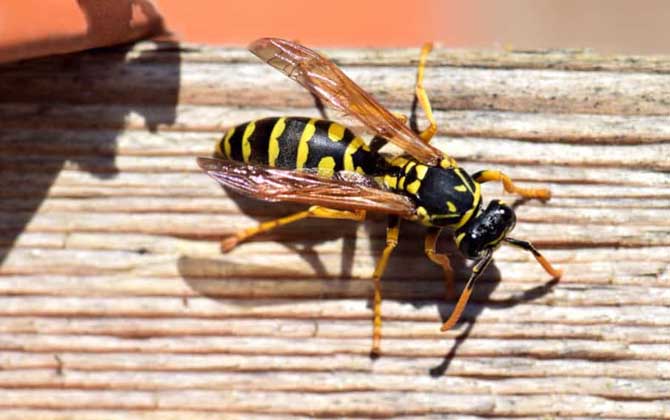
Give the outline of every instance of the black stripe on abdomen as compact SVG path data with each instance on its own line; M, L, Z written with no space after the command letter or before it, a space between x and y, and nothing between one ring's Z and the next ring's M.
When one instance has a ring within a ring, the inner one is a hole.
M261 119L242 124L227 131L217 146L217 155L239 161L288 169L302 168L316 168L337 171L346 170L376 175L382 168L378 165L386 163L377 153L371 152L362 139L340 124L325 120L312 119L301 117L282 117Z

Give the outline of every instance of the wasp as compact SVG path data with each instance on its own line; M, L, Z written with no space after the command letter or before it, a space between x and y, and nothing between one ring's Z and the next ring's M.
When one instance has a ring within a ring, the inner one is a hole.
M214 158L198 158L198 165L220 184L242 194L262 200L296 202L311 205L306 210L243 230L221 241L222 252L227 252L250 237L305 218L343 219L362 222L370 211L388 215L385 246L374 271L372 355L380 355L381 329L381 279L391 254L398 242L399 228L401 219L417 222L427 227L424 246L427 257L442 267L448 296L454 296L454 275L447 255L436 251L435 246L441 231L448 230L464 258L474 261L471 274L451 314L440 329L445 332L457 323L469 299L477 280L491 261L494 251L504 244L528 250L549 275L558 280L562 273L550 264L531 243L508 236L516 224L515 211L501 200L492 200L484 207L480 184L492 181L501 182L505 191L526 198L549 200L549 189L533 189L517 187L508 176L498 170L482 170L471 175L458 166L456 161L429 143L438 129L423 82L425 65L433 44L424 44L420 55L415 87L416 98L430 124L423 131L413 130L407 125L407 117L391 113L348 77L328 58L298 43L274 38L263 38L253 42L248 49L262 60L298 83L331 108L354 117L376 135L369 145L352 131L339 123L322 119L291 117L259 119L228 129L217 144ZM379 147L389 141L404 151L402 155L391 157L378 153Z

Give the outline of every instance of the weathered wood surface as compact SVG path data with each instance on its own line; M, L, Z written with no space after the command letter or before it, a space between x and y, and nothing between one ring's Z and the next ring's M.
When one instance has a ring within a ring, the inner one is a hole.
M209 154L224 128L257 117L282 114L319 116L309 94L243 50L142 43L127 51L114 49L1 66L0 76L0 419L123 419L339 417L448 418L670 418L670 58L601 56L586 51L480 52L437 49L430 57L425 81L441 129L434 143L458 159L466 169L500 168L525 185L547 185L555 195L549 203L526 202L519 206L515 236L534 241L566 274L558 286L546 287L547 277L530 256L512 249L500 249L457 330L440 334L438 327L452 307L443 301L441 273L422 254L422 228L406 224L384 281L384 357L369 360L371 271L383 245L384 224L380 217L359 226L346 222L307 221L264 236L222 256L216 238L300 207L267 205L227 195L196 168L194 156ZM394 110L408 112L411 106L417 50L389 51L328 51L356 81ZM453 255L461 281L468 269L446 238L441 246ZM486 185L487 198L500 196L500 185Z

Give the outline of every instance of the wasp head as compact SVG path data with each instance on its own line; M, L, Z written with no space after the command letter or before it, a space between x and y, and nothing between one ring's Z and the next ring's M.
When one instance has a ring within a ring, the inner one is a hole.
M469 259L479 259L498 248L509 232L514 228L516 221L514 210L499 200L492 200L489 204L487 208L456 231L456 241L461 252Z

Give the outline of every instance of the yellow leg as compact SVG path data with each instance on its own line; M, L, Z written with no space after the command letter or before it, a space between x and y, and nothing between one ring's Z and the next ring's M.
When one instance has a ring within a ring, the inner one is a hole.
M415 93L425 115L429 122L429 126L418 135L428 144L437 131L437 125L432 112L432 108L423 84L424 71L427 58L433 47L432 43L426 43L422 48L418 66Z
M428 233L425 239L424 248L425 252L429 259L443 268L446 291L446 297L448 301L455 297L454 276L453 270L450 264L450 261L446 254L439 254L435 252L436 243L441 231L441 228L431 228Z
M386 233L386 244L381 257L377 264L373 275L374 289L373 311L374 315L373 322L373 341L371 353L372 357L378 357L380 354L381 330L382 325L381 314L381 304L382 300L381 293L381 278L385 270L391 254L398 242L400 218L394 216L390 216Z
M364 221L366 214L365 210L350 211L338 210L317 206L311 206L308 210L296 213L285 217L262 223L257 226L243 230L221 241L221 250L225 253L230 251L241 242L255 235L269 231L281 226L300 220L307 218L346 219L344 220Z
M550 190L543 188L532 189L530 188L521 188L516 186L508 176L501 172L496 170L486 170L475 173L472 178L477 182L482 183L492 181L502 181L505 191L509 193L513 193L525 198L535 198L543 200L547 200L551 198L551 194Z

